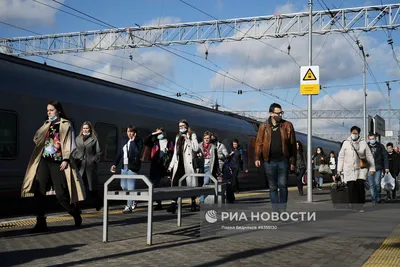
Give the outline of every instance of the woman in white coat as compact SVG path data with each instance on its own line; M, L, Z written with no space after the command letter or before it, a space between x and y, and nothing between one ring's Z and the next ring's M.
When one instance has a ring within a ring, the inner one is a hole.
M173 168L172 181L172 186L179 186L179 179L185 174L191 174L196 172L193 165L193 161L195 153L199 150L199 146L196 134L191 130L187 121L182 119L179 123L179 133L176 138L175 143L175 147L173 156L168 169L169 173ZM198 187L198 182L197 177L188 176L185 180L186 180L186 185L190 187ZM171 204L171 205L166 211L174 213L177 207L175 199ZM196 210L196 197L192 197L192 203L191 210L194 211Z
M365 181L368 175L368 170L371 174L375 173L375 168L373 156L366 141L360 137L360 128L354 125L351 129L351 135L348 139L344 141L338 156L338 161L337 172L343 176L344 181L347 185L349 194L349 201L353 210L363 212L362 208L365 203Z

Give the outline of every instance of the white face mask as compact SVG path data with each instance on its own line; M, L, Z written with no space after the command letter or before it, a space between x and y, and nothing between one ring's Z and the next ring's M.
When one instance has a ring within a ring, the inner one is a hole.
M90 135L90 132L84 133L86 132L82 132L82 134L86 136Z
M353 140L357 140L359 136L358 134L351 134L352 141Z

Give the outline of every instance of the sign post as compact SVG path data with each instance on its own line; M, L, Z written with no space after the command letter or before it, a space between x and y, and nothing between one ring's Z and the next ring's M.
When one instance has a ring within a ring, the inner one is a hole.
M300 91L301 95L308 95L308 115L307 148L307 202L311 203L313 202L312 187L312 179L313 175L312 162L312 104L311 100L313 95L318 95L320 91L319 72L319 66L302 66L300 69Z

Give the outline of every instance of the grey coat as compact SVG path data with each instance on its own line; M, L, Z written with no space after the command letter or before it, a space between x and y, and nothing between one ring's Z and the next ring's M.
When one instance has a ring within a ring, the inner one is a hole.
M85 142L83 140L83 136L79 135L76 139L76 148L72 154L72 156L77 165L79 173L82 178L85 172L86 174L89 191L93 191L94 188L97 182L97 164L99 161L102 153L99 142L97 138L93 136L88 137Z

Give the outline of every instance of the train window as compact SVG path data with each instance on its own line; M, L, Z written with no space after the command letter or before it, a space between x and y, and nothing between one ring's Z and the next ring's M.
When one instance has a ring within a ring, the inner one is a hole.
M150 135L152 132L149 130L147 129L139 128L137 129L138 133L137 134L143 139Z
M18 150L18 115L14 112L1 110L0 113L0 159L11 159L16 158Z
M96 123L95 127L95 131L97 132L99 142L103 153L101 157L101 161L114 161L117 153L118 137L118 130L117 126L111 124L101 123Z

